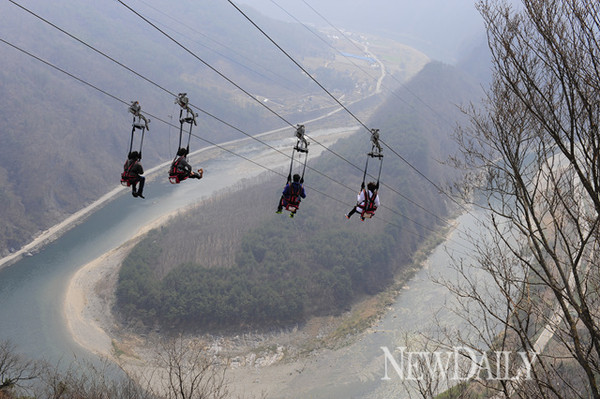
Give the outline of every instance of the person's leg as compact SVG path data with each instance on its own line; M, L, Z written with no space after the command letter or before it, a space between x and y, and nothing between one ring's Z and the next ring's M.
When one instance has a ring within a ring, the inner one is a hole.
M355 212L356 214L356 207L354 207L344 216L349 219Z
M201 179L202 177L202 175L198 173L196 173L192 171L189 176L191 178L197 179Z
M143 176L139 176L139 184L137 192L137 196L142 198L146 198L143 196L143 192L145 181L145 177Z
M276 213L281 213L283 208L284 202L284 196L282 195L279 201Z

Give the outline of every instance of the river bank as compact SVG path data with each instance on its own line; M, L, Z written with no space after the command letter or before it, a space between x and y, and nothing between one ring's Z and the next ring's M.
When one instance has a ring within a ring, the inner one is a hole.
M45 246L53 242L66 232L85 220L91 214L112 200L130 189L122 186L118 186L113 189L95 201L69 216L61 222L39 233L27 244L22 247L18 250L0 259L0 269L11 265L18 261L23 257L32 255ZM154 178L159 171L163 171L170 163L170 161L156 166L146 171L145 175L149 179Z
M31 256L41 249L54 241L86 219L90 215L112 200L130 189L122 186L118 186L113 189L80 210L72 214L61 222L56 224L45 230L41 231L32 237L31 241L9 255L0 258L0 269L11 265L17 262L25 256ZM192 152L189 156L192 159L209 151L214 151L221 152L221 148L225 148L246 141L250 142L252 138L240 138L218 145L212 145ZM145 176L150 180L157 177L159 172L164 172L167 167L171 164L171 161L166 161L145 171ZM287 128L279 128L256 135L254 138L258 139L275 135L280 135ZM329 114L304 123L319 120L339 111L339 109ZM340 128L352 132L356 131L356 128Z
M261 397L266 393L268 397L281 398L308 397L336 397L308 394L317 387L328 387L343 386L354 383L374 391L381 382L383 362L377 353L369 353L368 360L359 348L362 343L386 336L382 332L388 328L379 324L382 318L390 314L398 294L411 291L406 283L417 271L427 267L427 256L440 240L429 242L415 258L419 264L406 270L404 275L398 276L397 283L384 293L364 300L355 305L352 310L340 316L315 318L303 325L284 330L263 333L216 336L188 337L201 340L211 356L218 358L224 363L228 363L227 376L232 393L248 397ZM68 287L64 309L69 328L76 342L91 352L116 362L131 375L139 376L151 371L157 357L156 349L160 346L157 334L142 336L132 334L118 326L111 315L116 281L120 264L134 244L149 230L167 222L172 215L167 215L142 228L131 240L86 265L73 276Z
M155 219L138 230L123 244L107 252L76 270L71 277L66 289L62 311L68 330L75 342L86 350L99 356L108 358L120 364L132 374L140 371L140 359L145 359L150 362L153 356L148 349L152 344L119 328L111 315L116 281L121 263L130 250L146 232L163 224L181 211L176 210ZM232 360L232 371L250 364L254 367L259 365L264 366L281 359L283 346L273 342L282 342L281 335L276 333L268 336L238 337L224 340L205 337L216 352ZM202 182L212 189L192 206L201 206L202 201L220 193L211 179L220 180L221 190L228 190L230 185L248 178L260 175L264 170L256 165L250 167L246 162L228 163L228 169L216 174L207 174L208 182ZM280 332L288 337L288 342L306 342L303 346L292 350L300 352L311 346L311 340L326 333L325 328L331 328L330 320L326 319L314 320L307 329L296 330L297 335L288 335L289 331ZM280 154L270 151L263 151L256 154L254 158L260 164L275 167L282 166L289 161ZM327 146L354 133L356 128L326 130L320 133L319 140ZM311 152L318 155L325 148L316 148ZM188 204L184 211L193 211ZM243 340L245 346L240 350L240 344ZM247 377L256 380L250 372ZM308 334L305 338L300 339L304 334ZM243 380L240 376L235 380Z
M202 341L209 350L210 355L220 358L223 363L229 363L227 376L232 393L246 397L261 397L265 392L270 397L296 397L307 388L307 375L312 382L309 386L317 386L327 383L324 375L319 381L319 370L333 368L341 357L352 352L352 344L367 335L377 333L371 327L390 306L402 285L398 285L385 293L363 301L342 316L314 318L304 325L268 333L192 337ZM130 241L86 265L76 273L70 281L65 299L64 311L68 326L76 342L91 352L116 362L128 373L135 376L143 375L150 369L156 358L159 338L151 335L144 337L129 333L118 325L111 314L114 298L114 291L120 265L132 247L147 231L167 221L167 215L139 231ZM370 373L378 373L379 364L373 364ZM361 372L362 366L356 366L353 372Z

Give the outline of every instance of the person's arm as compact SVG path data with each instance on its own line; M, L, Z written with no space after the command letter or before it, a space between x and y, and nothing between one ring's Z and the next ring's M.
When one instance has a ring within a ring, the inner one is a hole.
M140 175L142 175L144 172L142 165L139 162L135 164L132 169L133 173Z
M378 207L380 206L380 202L379 195L377 194L374 201L375 206Z
M306 198L306 195L305 190L303 186L301 186L301 191L300 195L302 198Z
M365 199L364 193L364 189L363 191L362 189L357 197L357 203L360 204L364 203Z
M288 184L287 183L282 193L284 197L289 197L290 191L290 185Z
M181 169L188 173L191 172L192 168L185 158L182 158L180 161L179 165L181 166Z

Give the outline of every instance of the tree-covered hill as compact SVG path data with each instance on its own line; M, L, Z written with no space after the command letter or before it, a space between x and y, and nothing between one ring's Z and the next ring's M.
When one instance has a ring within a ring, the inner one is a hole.
M0 43L0 204L0 256L29 242L36 232L48 228L116 186L127 151L131 119L124 101L139 100L143 110L163 120L177 122L177 111L173 96L103 57L10 2L1 2L0 7L0 28L2 39L93 85L116 99L100 92L5 43ZM117 2L101 2L89 0L61 0L52 2L33 0L25 4L30 10L172 92L187 92L191 103L252 134L283 125L280 120ZM307 83L306 77L235 10L225 2L152 0L130 4L200 57L258 97L278 97L284 105L278 112L295 120L304 117L296 103L316 95L318 87ZM331 48L298 25L275 22L251 12L252 17L298 59L315 68L333 57ZM151 116L150 131L145 142L143 163L146 169L171 158L175 151L172 138L176 130ZM206 139L217 142L240 137L240 133L201 113L196 132ZM322 105L313 100L313 109L304 108L308 116Z
M347 309L358 298L380 292L393 282L394 275L411 263L412 256L426 238L447 227L446 218L453 209L453 203L397 156L384 149L385 161L380 192L383 206L377 211L378 218L364 222L343 217L357 197L356 193L344 186L360 188L362 173L328 152L310 163L341 185L316 173L306 174L307 196L294 220L273 213L282 185L281 179L272 179L227 195L149 234L130 254L122 266L118 282L116 309L126 323L131 325L204 331L213 328L266 327L304 321L311 316L336 314ZM453 177L453 171L438 162L453 152L450 123L461 118L459 109L445 104L457 104L480 96L477 85L456 69L434 62L377 110L369 123L380 128L382 140L439 187L445 187ZM368 132L363 131L335 145L332 151L361 166L370 147Z

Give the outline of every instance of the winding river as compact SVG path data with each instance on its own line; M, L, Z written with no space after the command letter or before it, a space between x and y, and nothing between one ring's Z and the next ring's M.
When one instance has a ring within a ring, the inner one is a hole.
M132 198L128 189L123 188L113 199L92 213L84 220L38 252L0 270L0 340L8 340L16 346L18 352L34 359L45 359L52 364L70 362L75 358L93 360L94 356L82 349L71 337L65 324L63 306L66 288L70 278L79 268L130 239L140 228L163 216L200 201L243 180L264 173L265 169L218 148L207 148L191 156L191 165L205 169L205 177L199 181L189 181L175 186L168 183L166 176L167 167L159 169L160 175L155 177L148 173L145 195L146 200ZM261 165L266 165L271 169L282 168L289 163L289 158L249 139L242 139L224 145L230 150L245 157L251 158ZM316 130L310 134L327 145L356 132L356 127ZM284 138L279 137L271 138L269 144L286 151L296 142L291 138ZM324 148L316 146L310 152L316 156Z
M95 361L96 357L79 346L73 339L66 326L63 311L64 296L70 277L84 265L122 244L134 235L140 227L176 210L199 201L246 178L259 175L264 170L230 154L214 148L192 159L192 164L205 168L205 178L199 182L193 181L173 187L163 178L147 180L146 200L133 199L126 190L87 217L84 221L32 256L26 257L10 266L0 270L0 340L10 340L20 353L34 359L45 359L52 364L71 362L74 358ZM391 309L371 332L355 343L338 351L335 355L313 360L305 372L290 379L289 389L304 385L304 397L401 397L405 390L399 381L382 381L384 361L381 347L393 348L400 345L405 333L412 334L433 325L433 317L443 311L444 304L449 300L445 290L431 281L430 274L450 276L452 271L447 251L460 241L463 246L466 241L457 239L455 231L453 239L435 249L426 262L426 266L409 281ZM232 150L243 153L272 168L283 167L290 159L242 140ZM312 135L329 144L352 133L355 129L315 131ZM474 228L476 221L475 216L468 214L457 219L460 230ZM281 139L274 145L289 146L289 142ZM294 397L284 390L281 397ZM464 252L464 247L454 249Z

